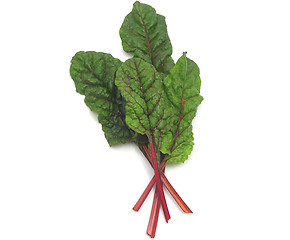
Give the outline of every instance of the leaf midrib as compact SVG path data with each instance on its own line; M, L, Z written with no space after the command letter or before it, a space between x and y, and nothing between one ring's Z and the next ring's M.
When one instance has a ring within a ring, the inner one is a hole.
M146 27L143 19L141 13L139 13L139 14L142 24L145 34L145 37L149 53L150 60L152 63L152 57L151 48L148 35Z

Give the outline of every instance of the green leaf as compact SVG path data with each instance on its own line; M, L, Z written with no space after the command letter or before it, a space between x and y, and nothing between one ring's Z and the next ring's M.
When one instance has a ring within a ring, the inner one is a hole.
M156 13L155 9L148 5L136 1L133 6L132 10L125 18L120 30L120 34L124 51L135 54L134 56L142 59L149 63L153 64L157 71L167 74L174 65L174 61L171 57L172 53L172 46L170 40L168 36L166 23L165 21L165 17Z
M137 135L127 125L125 121L125 102L114 83L117 70L122 63L119 59L114 58L110 54L93 52L86 52L80 51L72 58L70 72L72 78L75 84L77 92L85 96L85 103L92 111L98 113L98 119L101 124L107 140L110 146L120 143L124 143L132 140Z
M163 86L161 77L154 67L154 66L141 59L133 58L128 60L118 69L115 82L127 102L126 107L126 121L130 128L141 134L146 134L148 138L153 137L153 142L156 152L159 152L164 134L166 132L171 128L171 107L163 90Z
M171 146L168 148L162 148L161 151L167 154L166 158L168 162L180 163L185 161L190 154L193 148L192 121L196 113L197 108L203 99L200 95L200 85L201 83L199 75L199 68L193 61L187 58L185 52L182 57L178 61L167 77L164 80L164 88L167 96L173 106L173 126L166 135L163 146Z

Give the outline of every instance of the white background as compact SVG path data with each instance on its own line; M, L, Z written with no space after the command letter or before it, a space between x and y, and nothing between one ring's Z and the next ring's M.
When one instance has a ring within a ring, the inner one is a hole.
M0 142L0 240L43 240L148 239L146 232L153 195L149 197L139 212L135 213L132 208L153 174L148 164L135 146L130 144L109 148L97 119L83 103L83 96L77 94L69 73L71 57L79 50L91 50L108 52L124 61L129 57L123 53L118 32L125 15L131 11L133 1L94 0L72 1L14 1L0 2L0 74ZM172 219L166 224L161 211L156 239L235 240L290 240L290 147L289 107L290 101L290 24L289 1L227 0L201 0L155 1L143 0L156 8L157 12L166 16L169 34L174 50L173 57L176 62L184 50L201 68L203 102L194 121L195 148L186 164L168 167L167 176L173 185L193 211L193 215L183 214L168 194L166 194Z

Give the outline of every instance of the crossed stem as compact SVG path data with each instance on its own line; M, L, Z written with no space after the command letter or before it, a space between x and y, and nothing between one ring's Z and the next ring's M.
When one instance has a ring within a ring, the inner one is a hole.
M156 231L158 220L161 202L160 196L159 193L158 188L156 187L152 206L151 213L147 229L147 233L150 237L154 238ZM193 213L175 190L166 177L164 173L165 173L165 169L166 161L162 161L160 165L160 174L162 186L163 184L180 207L185 213ZM142 194L133 208L133 210L138 211L141 207L149 194L153 187L156 183L156 176L154 175L146 188ZM154 167L148 148L144 145L142 145L142 148L140 148L152 167Z

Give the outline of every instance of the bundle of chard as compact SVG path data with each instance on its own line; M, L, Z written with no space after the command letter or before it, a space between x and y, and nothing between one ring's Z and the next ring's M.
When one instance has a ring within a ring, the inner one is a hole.
M124 51L134 56L123 63L118 59L109 54L100 52L79 52L72 58L70 72L75 84L77 92L85 96L85 103L90 109L98 114L98 118L110 146L121 143L134 142L139 148L153 168L154 176L133 208L137 212L152 189L156 185L147 233L151 237L155 236L160 207L160 205L162 209L167 223L170 217L163 190L164 185L184 212L193 213L177 193L165 176L165 168L168 163L182 163L187 159L193 148L192 120L196 114L197 108L203 99L200 93L201 81L199 75L199 69L195 62L186 57L184 52L175 65L172 56L172 47L168 35L164 16L157 14L154 8L138 1L134 3L132 11L126 16L120 30L120 35Z

